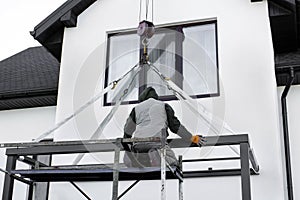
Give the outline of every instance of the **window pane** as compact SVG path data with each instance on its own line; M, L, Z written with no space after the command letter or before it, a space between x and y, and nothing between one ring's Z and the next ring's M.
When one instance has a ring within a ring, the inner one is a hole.
M171 30L164 30L160 33L156 33L151 39L149 43L149 58L150 62L154 64L159 70L162 73L167 77L171 78L171 80L175 81L175 31ZM161 79L156 73L151 70L148 70L147 75L147 86L152 86L156 89L159 96L171 95L171 92L167 88Z
M183 73L184 79L183 88L188 94L193 95L214 94L218 93L218 76L216 46L216 41L215 24L209 24L205 25L202 25L184 28L185 39L183 43Z
M109 70L107 83L111 83L113 81L118 79L128 71L139 62L139 37L134 32L133 34L119 35L115 35L110 37L109 42L109 55L108 70ZM125 101L137 100L138 96L138 88L136 88L126 97ZM107 103L111 103L115 95L114 93L108 93L107 98Z
M186 24L164 28L157 28L154 36L149 40L148 49L149 60L162 73L190 95L200 97L210 95L217 95L219 92L218 79L217 52L216 21L208 24ZM118 34L110 35L108 45L108 73L106 77L106 83L109 83L119 78L139 62L139 58L141 57L140 38L135 32L129 32ZM165 85L159 76L147 67L144 67L137 81L138 86L133 91L124 101L138 101L139 91L138 87L148 86L153 86L162 99L173 99L175 98ZM113 103L116 94L108 93L106 103Z

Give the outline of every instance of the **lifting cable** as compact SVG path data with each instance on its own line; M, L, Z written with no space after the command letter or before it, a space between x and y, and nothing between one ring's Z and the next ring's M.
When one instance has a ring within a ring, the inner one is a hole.
M151 1L151 22L153 22L154 11L154 7L153 7L154 5L153 0L140 0L139 13L139 22L143 21L142 20L142 9L143 3L141 2L145 1L145 20L148 21L149 6L150 2L148 1Z
M96 130L90 138L90 140L92 140L99 139L104 129L108 123L112 118L124 99L131 93L133 88L136 87L136 78L139 73L141 69L141 68L140 64L139 67L134 71L135 70L130 71L132 72L131 76L129 76L126 82L127 83L129 82L128 86L124 89L120 97L118 97L117 101L116 101L114 106L110 111L108 115L104 118ZM78 164L85 154L79 154L75 159L73 162L73 166L74 165Z
M118 79L112 82L105 88L95 96L89 100L89 101L84 104L72 114L58 123L51 129L42 134L37 138L33 141L38 142L39 142L48 136L63 125L69 121L80 113L103 96L104 95L110 91L115 89L120 81L124 79L126 77L133 71L134 71L137 66L139 66L139 64L137 64L126 73Z
M190 110L204 121L207 125L207 126L211 128L213 132L216 136L219 136L219 132L215 125L213 124L218 124L222 126L221 131L223 128L225 129L231 133L234 134L236 133L231 129L227 123L217 118L213 121L215 122L210 122L209 119L214 119L209 117L213 115L204 107L204 106L200 104L201 108L201 112L193 106L192 102L194 101L187 93L180 88L170 79L165 76L152 64L148 62L148 64L153 71L162 79L163 83L165 83L168 89L172 91L177 98L188 106ZM239 153L238 149L232 146L228 146L233 151L238 155L239 155Z

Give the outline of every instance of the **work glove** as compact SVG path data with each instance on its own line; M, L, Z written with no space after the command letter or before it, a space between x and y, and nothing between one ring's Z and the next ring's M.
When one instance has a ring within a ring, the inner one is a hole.
M193 135L191 139L191 141L194 145L195 144L200 147L206 144L206 140L205 137L204 137L201 135Z

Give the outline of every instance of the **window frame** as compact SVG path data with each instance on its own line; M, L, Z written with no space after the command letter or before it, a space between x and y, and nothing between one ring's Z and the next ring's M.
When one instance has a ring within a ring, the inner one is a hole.
M159 25L155 27L156 29L156 33L163 29L169 29L176 30L180 27L181 29L189 27L205 25L209 24L213 24L215 29L215 33L216 67L216 76L217 92L213 93L193 95L190 95L190 97L195 99L202 98L215 97L220 96L220 91L219 68L219 64L218 41L218 26L217 19L212 19L203 20L180 22L176 23ZM106 47L107 45L106 52L105 70L104 87L106 88L110 82L108 82L109 72L110 71L109 66L110 60L109 62L110 52L110 37L117 35L126 35L136 33L136 29L125 29L127 30L111 31L106 33L107 42ZM183 42L176 37L175 42L175 70L181 74L183 74ZM173 95L165 95L159 97L159 100L166 101L179 100ZM107 94L104 95L103 106L111 106L115 104L112 102L107 102ZM143 85L139 87L139 96L143 90L147 87L147 84L141 84L141 77L139 77L139 85ZM128 101L124 101L120 104L135 104L139 103L138 98L137 100ZM140 40L140 48L139 59L143 53L143 48ZM142 79L147 79L146 74L148 72L143 72L143 76ZM147 80L142 80L142 82L147 83ZM178 86L181 88L184 86L182 84Z

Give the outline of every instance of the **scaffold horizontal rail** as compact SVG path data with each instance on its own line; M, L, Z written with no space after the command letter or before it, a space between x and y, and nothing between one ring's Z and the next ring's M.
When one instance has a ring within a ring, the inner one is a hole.
M100 139L98 140L85 140L63 141L59 141L35 142L31 142L9 143L0 143L0 148L12 148L16 147L17 148L27 147L50 146L58 146L81 145L105 144L109 143L113 145L116 141L116 139ZM206 138L207 142L206 142L205 146L210 146L233 145L237 145L244 142L247 143L249 142L247 134L240 134L238 135L233 135L211 136L207 136ZM189 142L185 141L182 139L168 139L168 141L172 146L172 148L177 148L190 147L194 146ZM135 142L142 142L155 141L159 142L161 138L153 138L149 137L151 138L126 138L122 139L122 142L126 143Z
M71 141L44 142L36 143L38 142L20 143L6 143L0 144L0 146L8 148L6 152L7 155L16 155L20 156L33 155L65 154L72 153L82 153L101 152L105 152L114 151L118 139L102 139L100 140L93 140ZM237 135L233 135L211 136L206 137L207 142L206 142L205 146L217 146L234 145L238 145L242 143L249 143L249 139L247 134L241 134ZM175 148L198 147L182 139L175 139L169 139L168 141L170 148ZM161 138L152 138L131 138L121 139L123 144L125 143L155 141L159 142ZM251 163L254 170L258 172L259 170L259 166L255 157L255 155L252 149L250 149L249 159Z
M29 178L36 182L45 182L52 181L50 182L73 181L113 181L113 168L89 168L83 169L44 169L14 170L10 173L21 175L19 176ZM146 167L144 168L121 168L119 171L119 181L138 180L160 180L160 174L161 170L160 167ZM166 169L166 175L167 179L182 179L183 177L182 172L173 165L172 169L177 172L173 174L172 170Z

